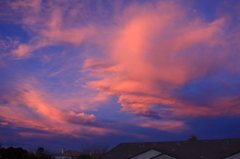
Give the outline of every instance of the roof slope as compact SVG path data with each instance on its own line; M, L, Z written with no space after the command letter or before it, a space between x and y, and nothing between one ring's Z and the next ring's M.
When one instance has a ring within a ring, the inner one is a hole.
M81 153L77 151L71 150L67 150L69 151L65 151L64 153L58 153L51 156L69 156L76 157L81 155Z
M175 157L179 159L198 159L202 158L207 159L218 159L223 158L229 156L238 152L240 152L240 139L222 139L218 140L208 140L186 141L182 141L160 142L152 142L130 143L122 143L117 146L111 150L104 156L103 155L102 159L127 159L131 157L151 149L155 149L161 152L170 156Z

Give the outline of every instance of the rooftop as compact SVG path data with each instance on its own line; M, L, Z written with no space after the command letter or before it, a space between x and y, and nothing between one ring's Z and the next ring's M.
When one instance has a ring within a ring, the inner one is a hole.
M185 141L181 141L159 142L149 142L127 143L122 143L118 145L107 153L102 159L127 159L152 149L162 152L164 154L180 159L198 159L202 158L207 159L218 159L230 156L231 155L238 153L240 153L240 139L220 139L218 140L207 140Z

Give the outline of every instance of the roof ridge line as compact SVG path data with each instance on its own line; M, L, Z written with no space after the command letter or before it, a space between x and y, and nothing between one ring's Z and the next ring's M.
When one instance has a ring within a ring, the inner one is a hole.
M145 142L127 142L121 143L116 146L119 146L121 144L128 144L132 143L133 144L148 143L158 143L173 142L192 142L187 140L182 140L180 141L159 141ZM239 140L240 142L240 138L233 138L231 139L210 139L196 140L194 141L217 141L222 140L220 141L227 140Z

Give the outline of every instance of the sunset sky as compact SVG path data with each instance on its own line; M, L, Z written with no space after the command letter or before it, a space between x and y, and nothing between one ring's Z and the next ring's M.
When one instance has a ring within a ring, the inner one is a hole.
M122 142L165 141L187 140L194 133L201 139L240 138L240 0L234 0L8 0L0 0L0 143L4 146L14 146L29 149L41 146L56 151L63 147L67 149L80 150L83 145L99 142L105 142L112 147Z

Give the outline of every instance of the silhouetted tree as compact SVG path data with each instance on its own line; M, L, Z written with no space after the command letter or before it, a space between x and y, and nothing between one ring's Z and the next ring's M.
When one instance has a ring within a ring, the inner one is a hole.
M29 159L52 159L50 153L50 151L46 150L42 147L38 147L37 150L34 150L34 153L29 153Z
M42 153L40 154L44 153L44 148L42 147L38 147L37 152L38 153Z
M2 158L3 159L28 159L29 155L28 157L28 152L25 150L21 148L17 148L9 147L7 149L3 148L0 149L0 155Z
M87 155L91 156L92 158L97 159L99 158L108 152L109 146L108 144L104 143L94 143L94 144L86 146L83 146L82 148L82 152Z
M197 136L195 134L191 135L188 139L188 141L194 141L198 140Z
M52 159L50 153L46 153L48 152L44 151L44 148L40 147L39 147L36 152L35 150L36 153L29 153L29 152L25 150L20 147L20 148L9 147L7 148L1 147L0 150L0 159Z

